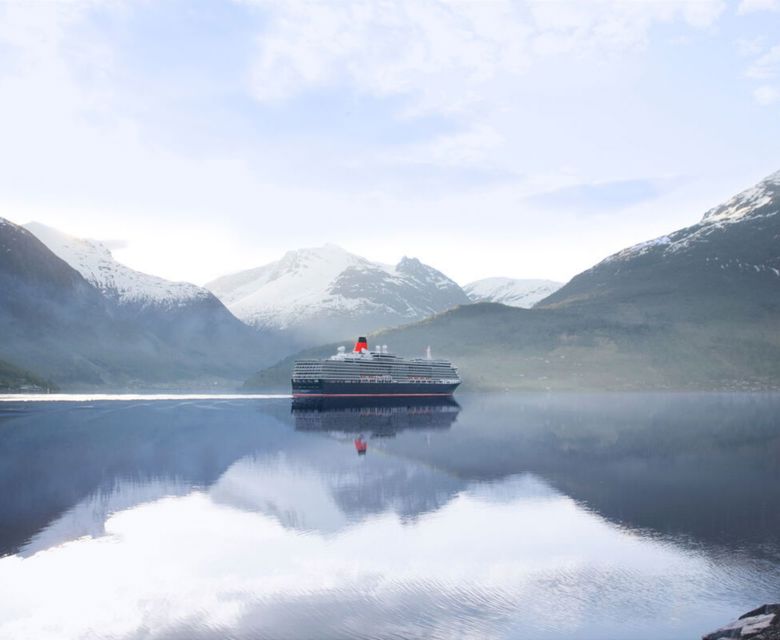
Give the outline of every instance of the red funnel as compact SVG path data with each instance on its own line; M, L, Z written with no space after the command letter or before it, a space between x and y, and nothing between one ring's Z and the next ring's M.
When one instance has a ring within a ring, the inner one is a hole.
M354 348L354 352L359 353L364 349L368 351L368 345L366 337L359 337L356 343Z

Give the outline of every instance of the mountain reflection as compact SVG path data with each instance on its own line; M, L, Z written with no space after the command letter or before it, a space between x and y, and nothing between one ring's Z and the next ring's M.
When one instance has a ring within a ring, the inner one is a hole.
M6 589L0 583L0 637L47 637L42 628L57 630L51 637L140 637L149 619L165 620L172 638L485 636L590 638L597 627L601 638L692 637L771 596L780 580L780 396L659 394L482 396L463 394L460 402L295 402L283 399L0 404L0 546ZM370 440L369 456L357 456L351 441L358 432ZM158 611L147 607L156 602L167 603Z
M271 514L294 526L333 530L292 503L314 493L316 483L328 493L343 523L391 508L403 518L414 518L441 507L469 482L491 481L520 474L532 474L615 523L710 544L752 549L757 555L776 553L780 531L780 422L780 397L773 395L572 395L462 396L463 409L455 402L319 402L290 405L290 400L49 403L4 405L0 427L0 554L44 549L47 540L64 540L68 531L85 535L102 530L101 522L76 523L88 513L97 519L129 505L195 489L215 491L226 502ZM360 461L351 442L358 432L370 439L370 456ZM292 486L308 477L308 488L294 493Z

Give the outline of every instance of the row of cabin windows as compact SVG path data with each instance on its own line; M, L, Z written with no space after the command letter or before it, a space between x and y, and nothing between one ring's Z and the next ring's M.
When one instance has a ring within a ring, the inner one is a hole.
M346 365L342 363L325 363L322 369L328 371L335 370L339 371L344 370L401 370L424 371L451 371L455 369L452 366L442 365L416 365L396 364L374 363L360 363L357 365Z

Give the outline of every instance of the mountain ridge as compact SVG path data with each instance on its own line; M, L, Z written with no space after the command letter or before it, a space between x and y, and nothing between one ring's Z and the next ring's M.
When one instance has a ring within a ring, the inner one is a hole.
M165 304L174 305L207 298L211 295L206 289L186 282L172 282L156 276L143 273L126 266L115 259L109 249L100 241L77 238L52 227L34 221L21 226L32 233L54 253L79 272L83 277L106 295L113 296L122 304Z
M255 328L284 332L305 343L334 339L421 319L446 308L468 303L469 299L459 285L439 271L414 258L404 257L395 265L382 264L351 253L334 244L288 251L281 259L256 268L221 277L205 285L239 318Z
M710 311L707 300L713 298L709 291L714 288L719 291L719 306L732 308L756 303L756 311L770 305L775 312L780 306L780 172L776 172L722 204L708 210L697 223L617 252L580 274L540 303L543 307L564 306L589 314L605 304L613 305L615 313L627 320L630 316L663 318L683 311L677 302L668 310L665 304L685 292L689 302L685 311L688 319L705 317Z

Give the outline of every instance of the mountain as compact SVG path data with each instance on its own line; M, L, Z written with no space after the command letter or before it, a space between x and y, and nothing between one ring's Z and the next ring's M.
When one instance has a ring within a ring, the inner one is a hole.
M85 321L92 325L93 336L100 336L110 323L109 311L101 294L82 278L80 274L55 255L28 231L0 217L0 357L22 367L42 372L51 372L52 377L64 379L72 376L81 380L99 381L100 377L78 354L87 350L91 337Z
M613 317L629 322L676 320L722 322L731 319L756 319L777 314L780 306L780 176L780 170L721 205L706 212L699 223L626 249L611 256L578 276L539 304L547 308L563 308Z
M168 307L183 306L212 298L210 292L203 288L185 282L172 282L161 278L136 271L116 261L107 247L100 242L72 237L60 231L37 222L32 222L23 226L45 244L50 250L76 270L88 281L109 297L124 305L152 306L157 305Z
M673 389L780 389L780 230L780 171L710 211L695 225L621 251L579 275L531 309L510 308L500 304L482 303L456 308L419 323L369 336L369 342L381 342L404 354L419 354L430 344L436 354L452 358L459 367L466 388L500 389L621 390ZM283 387L295 355L247 380L247 388ZM334 352L335 344L306 351L312 357Z
M379 264L348 252L332 243L322 247L289 251L280 260L261 267L222 277L205 285L237 316L254 328L279 332L304 345L348 337L380 328L413 322L454 306L470 303L468 297L458 285L443 274L413 258L404 258L395 266Z
M472 302L494 302L521 308L531 308L538 302L552 294L563 285L555 281L539 279L517 279L501 277L491 277L472 282L462 287Z
M26 229L0 217L0 358L49 378L62 387L109 386L114 388L164 386L170 387L223 385L239 379L279 356L270 340L241 323L212 295L202 289L189 297L136 295L140 292L160 294L164 281L139 274L116 264L97 243L65 242L52 230L48 237L61 239L57 248L83 270L91 282ZM141 286L135 289L117 285L132 276ZM178 293L194 286L169 284L168 290ZM147 287L150 282L160 286L154 290ZM104 275L99 280L91 267Z

